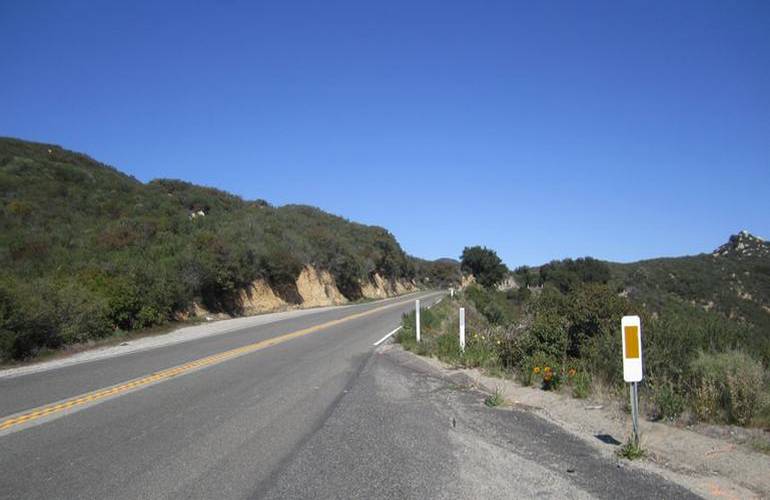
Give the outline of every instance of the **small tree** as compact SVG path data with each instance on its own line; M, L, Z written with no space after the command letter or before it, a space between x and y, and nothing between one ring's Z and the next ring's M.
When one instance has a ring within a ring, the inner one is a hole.
M470 273L474 275L478 283L487 288L492 288L503 280L508 270L496 253L496 252L485 247L477 246L465 248L461 256L461 268L463 272Z
M537 285L537 275L533 272L529 266L524 265L516 268L513 272L517 282L522 288L526 288Z

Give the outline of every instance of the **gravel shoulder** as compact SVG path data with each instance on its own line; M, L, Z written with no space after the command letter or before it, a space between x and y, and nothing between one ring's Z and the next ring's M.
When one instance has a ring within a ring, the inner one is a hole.
M397 345L385 344L375 351L324 421L286 460L256 495L261 498L389 498L450 499L481 498L499 499L518 498L641 498L698 498L695 494L651 471L630 467L611 456L606 456L583 440L528 409L520 407L488 408L483 403L486 394L477 388L466 374L451 373L403 350Z
M770 498L770 456L756 452L725 439L707 436L689 429L641 419L640 426L642 445L648 453L644 459L635 461L619 460L624 466L657 474L684 487L702 497L723 499ZM454 368L434 358L419 357L411 353L404 353L419 359L447 376L467 378L473 386L487 392L501 391L509 407L525 409L580 439L609 459L616 459L615 452L621 443L625 442L631 431L631 416L624 412L619 402L580 400L566 395L523 386L511 380L490 377L475 369ZM400 350L400 346L390 346Z

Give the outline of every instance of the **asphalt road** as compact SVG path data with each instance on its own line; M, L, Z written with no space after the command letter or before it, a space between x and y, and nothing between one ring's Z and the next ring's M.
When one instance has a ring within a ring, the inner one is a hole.
M392 348L371 345L400 323L401 314L412 308L415 296L313 313L142 352L0 380L0 423L13 422L0 433L0 498L527 498L531 497L610 498L684 498L689 493L655 476L628 470L600 456L592 448L525 410L491 410L480 404L482 395L433 373L412 356ZM419 294L425 305L440 299L441 293Z

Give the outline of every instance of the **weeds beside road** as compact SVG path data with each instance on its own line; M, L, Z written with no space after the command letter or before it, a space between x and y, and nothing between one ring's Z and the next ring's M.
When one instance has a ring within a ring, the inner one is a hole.
M622 315L637 311L631 303L602 285L589 284L566 294L548 288L533 294L528 288L502 292L472 287L422 313L422 342L415 342L414 313L405 316L397 339L408 351L436 357L454 366L481 369L488 375L515 379L527 386L568 393L577 398L599 395L620 401L627 401L627 386L623 383L618 326ZM749 346L740 327L710 316L690 316L681 311L665 317L649 317L644 312L645 380L640 389L643 415L649 419L688 424L702 422L770 428L770 392L767 371L760 360L748 353ZM458 307L466 308L466 350L460 351Z
M472 391L477 388L487 395L475 398L476 414L494 413L500 422L518 422L525 413L530 418L554 424L599 452L616 467L637 474L653 473L684 486L704 498L770 498L770 477L765 472L770 469L770 456L756 453L750 440L752 435L761 434L760 430L718 426L698 426L697 430L646 420L640 421L641 447L626 447L631 429L630 417L623 407L625 401L604 399L608 394L592 394L588 400L574 398L566 391L545 391L538 387L526 387L510 378L503 379L486 375L480 368L465 368L443 362L434 357L417 357L412 353L403 352L400 345L384 346L391 353L401 352L410 358L406 362L410 366L419 367L419 373L437 370L454 383L456 390ZM545 434L531 433L523 435L500 434L501 441L512 440L517 443L516 449L541 443L549 437ZM565 462L580 461L580 456L564 447L560 460ZM484 401L496 393L506 402L497 407L488 407ZM642 450L644 454L643 460L634 460Z

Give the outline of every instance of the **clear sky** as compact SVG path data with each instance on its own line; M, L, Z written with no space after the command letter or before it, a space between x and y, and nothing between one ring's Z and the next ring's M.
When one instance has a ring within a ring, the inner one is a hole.
M363 223L382 225L392 231L409 253L426 258L457 257L465 245L482 244L495 248L509 265L538 264L553 258L588 255L618 261L710 251L742 228L770 238L770 1L515 2L511 1L352 1L86 2L26 0L0 3L0 135L53 143L88 154L144 181L159 177L179 178L277 204L306 203Z

